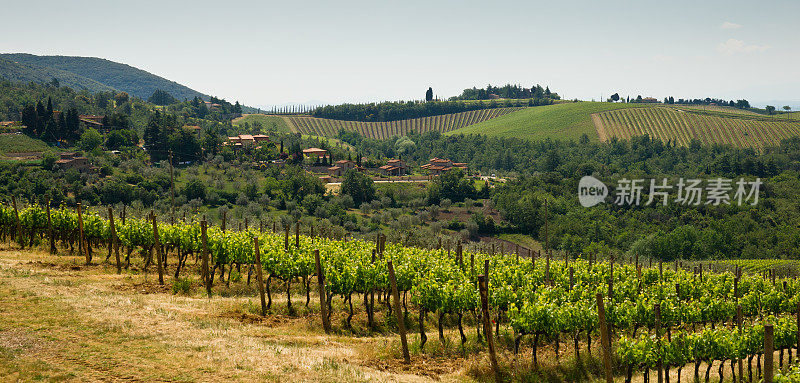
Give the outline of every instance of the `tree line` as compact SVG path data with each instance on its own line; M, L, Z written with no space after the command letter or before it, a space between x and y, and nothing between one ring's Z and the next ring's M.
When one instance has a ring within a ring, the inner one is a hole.
M495 98L516 99L548 99L557 100L561 97L556 93L551 91L548 86L543 88L540 84L535 85L530 88L525 88L519 85L515 85L507 84L501 87L493 86L490 84L483 88L474 88L464 89L461 95L452 97L449 100L487 100Z
M475 102L453 101L436 101L426 102L404 101L361 104L346 104L318 107L311 112L312 117L351 121L377 122L392 121L458 113L474 110L491 109L495 108L535 106L552 104L552 99L546 98L542 99L481 101Z

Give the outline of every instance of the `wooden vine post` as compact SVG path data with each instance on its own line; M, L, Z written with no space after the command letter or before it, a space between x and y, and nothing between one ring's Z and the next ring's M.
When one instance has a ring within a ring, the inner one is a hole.
M661 315L660 304L656 303L654 306L655 328L656 339L660 340L661 336ZM658 383L663 383L664 379L663 361L660 357L656 364L657 369L657 373Z
M600 333L601 331L601 347L603 351L603 358L604 372L606 380L606 383L613 383L613 379L611 365L611 348L609 334L607 325L603 297L601 293L597 293L596 296Z
M108 211L110 233L110 237L111 245L115 252L115 258L116 264L117 274L121 274L121 263L119 251L119 246L115 226L113 213L113 209L109 206ZM49 212L49 206L48 208L48 214ZM49 219L49 213L48 216Z
M800 303L798 303L796 315L797 324L798 328L797 333L797 341L796 358L799 362L800 360Z
M456 258L460 269L463 270L464 266L463 259L463 248L461 242L458 242L457 246L456 247Z
M298 248L299 248L299 237L300 225L300 221L297 221L295 225L295 247Z
M284 229L284 250L288 251L289 247L289 233L290 229L288 224Z
M475 275L475 256L474 252L471 252L470 255L470 276L472 279Z
M262 316L266 316L267 309L265 295L263 280L263 276L262 265L260 257L259 241L257 236L253 237L254 242L255 260L256 264L257 280L260 298L261 304L261 310Z
M764 327L764 350L763 383L773 383L774 347L774 329L773 324L767 323Z
M55 246L55 238L52 224L50 206L50 199L48 198L46 202L46 208L48 223L48 234L50 245L50 250L49 250L51 254L56 254L57 250Z
M404 361L406 364L410 364L410 356L408 348L405 325L404 320L396 278L392 262L390 259L387 263L389 275L389 280L391 285L394 304L394 309L400 335Z
M208 297L210 298L212 294L212 282L209 274L209 257L207 235L207 222L204 218L201 222L201 237L202 247L201 251L202 255L202 278L206 287Z
M82 207L80 202L77 205L78 218L79 238L78 246L79 250L79 255L85 255L86 259L86 265L89 265L91 262L91 256L84 248L84 229L82 217Z
M155 251L157 267L158 272L159 276L159 284L164 286L164 282L163 273L164 273L163 266L162 253L159 238L156 216L154 213L151 213L153 230L154 242Z
M569 290L571 291L574 286L574 269L571 265L569 268Z
M16 198L15 196L12 196L12 202L14 210L16 221L16 239L22 248L24 248L24 242L22 238L22 228L17 205Z
M497 381L500 381L498 364L496 354L494 339L492 332L492 328L489 314L488 299L488 270L489 260L485 261L484 275L478 276L478 281L484 332L489 350L491 365Z
M324 269L322 268L319 250L315 249L314 251L315 257L316 270L318 286L318 292L320 300L320 313L322 318L323 328L326 334L331 332L329 318L327 314L326 291L324 282L325 280L324 273Z
M741 305L737 305L736 316L736 322L739 335L740 337L743 331L742 322L743 322L742 309ZM737 376L737 382L740 383L744 381L743 374L743 366L742 359L738 359L737 362L738 375Z

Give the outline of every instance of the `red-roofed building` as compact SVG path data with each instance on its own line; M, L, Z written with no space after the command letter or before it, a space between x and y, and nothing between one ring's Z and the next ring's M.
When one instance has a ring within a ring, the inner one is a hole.
M421 166L422 169L428 170L431 174L435 175L439 175L449 171L453 169L460 169L467 170L467 163L455 163L448 159L432 158L434 159L429 160L429 163Z
M312 148L303 149L302 151L304 156L311 157L323 158L323 157L327 156L328 152L326 150L312 147Z
M193 125L184 125L183 128L184 129L188 130L194 134L194 135L199 136L199 135L202 130L203 129L199 126Z
M80 123L84 125L85 128L92 128L98 130L102 130L105 126L103 121L105 118L105 116L95 115L79 115L79 119Z
M354 161L348 160L340 160L335 162L334 166L328 168L328 172L330 176L335 177L339 177L346 173L349 170L354 169L358 170L358 167Z
M402 176L406 174L407 168L405 164L402 160L396 159L391 159L387 161L387 164L378 168L381 174L388 176Z
M80 156L75 156L75 153L62 153L59 160L56 161L55 164L58 169L63 170L75 169L79 172L84 173L92 171L93 167L88 163L88 158Z

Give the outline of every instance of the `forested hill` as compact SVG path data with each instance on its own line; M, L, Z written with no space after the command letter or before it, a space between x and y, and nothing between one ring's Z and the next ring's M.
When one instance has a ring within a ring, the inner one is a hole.
M60 85L66 86L77 90L81 90L85 89L91 92L101 92L114 91L114 88L74 73L58 69L27 64L6 59L0 57L0 77L13 82L30 83L28 82L41 83L49 83L54 78L58 79Z
M114 90L123 91L140 98L147 99L158 89L165 91L179 100L192 99L196 96L208 100L208 96L185 86L131 66L104 59L91 57L61 56L40 56L22 53L0 54L0 69L0 77L13 81L32 82L48 82L55 78L62 84L77 89L87 89L93 92Z

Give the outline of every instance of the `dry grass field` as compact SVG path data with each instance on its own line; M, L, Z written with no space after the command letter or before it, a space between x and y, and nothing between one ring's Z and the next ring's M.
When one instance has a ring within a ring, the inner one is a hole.
M211 299L205 298L193 288L187 294L175 293L171 285L159 286L152 272L146 276L138 271L116 275L110 265L83 266L80 257L52 256L40 251L15 251L4 245L0 252L0 380L5 381L215 381L314 381L337 382L366 381L400 381L459 380L453 374L454 368L430 369L424 366L397 366L392 357L379 355L394 343L394 337L380 336L325 335L317 323L318 317L299 304L299 312L292 316L278 310L265 319L252 313L258 311L257 300L250 292L230 289Z

